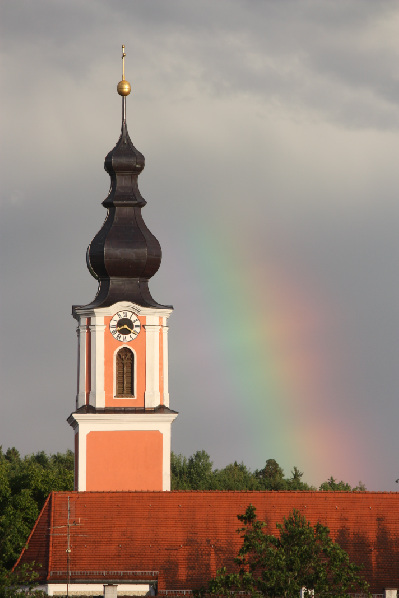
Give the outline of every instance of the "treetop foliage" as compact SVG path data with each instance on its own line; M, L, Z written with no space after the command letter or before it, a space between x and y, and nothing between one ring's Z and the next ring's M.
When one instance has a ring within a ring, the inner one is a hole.
M225 568L218 571L216 577L209 581L208 585L195 593L196 598L207 596L230 596L238 592L243 592L251 596L264 596L274 598L297 598L305 587L305 596L315 595L319 598L347 598L353 592L359 592L366 596L370 596L368 583L360 576L360 568L350 561L348 554L330 538L328 528L319 523L313 526L295 509L282 523L276 525L279 535L272 535L265 532L266 524L257 519L255 506L249 505L245 513L237 517L245 526L237 530L244 540L235 560L235 570L229 574Z
M290 476L286 477L282 469L275 459L268 459L263 468L252 472L242 463L233 462L222 469L214 469L210 456L203 450L195 452L190 458L171 452L171 479L172 490L239 490L243 491L258 490L289 491L312 490L318 489L302 481L303 473L294 465ZM358 486L352 488L349 484L342 481L338 482L331 476L327 481L320 485L319 490L332 491L363 491L367 489L360 481Z
M35 563L21 565L17 571L10 572L0 568L0 598L45 598L48 596L44 592L36 589L38 574L35 570Z
M49 456L43 451L22 458L16 448L10 448L4 453L0 446L0 570L11 568L17 559L28 537L50 491L73 490L74 464L74 454L70 450L65 453L59 453Z
M322 483L319 488L320 491L344 491L348 492L353 491L366 491L366 488L363 482L359 481L358 485L352 488L349 484L342 481L338 482L331 476L327 481Z

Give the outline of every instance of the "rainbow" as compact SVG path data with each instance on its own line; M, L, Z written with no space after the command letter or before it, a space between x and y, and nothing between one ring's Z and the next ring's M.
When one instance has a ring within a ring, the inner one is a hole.
M288 474L295 464L305 473L303 480L317 486L331 475L355 485L361 476L362 440L354 422L349 421L341 404L351 400L349 393L338 379L340 374L337 367L341 358L338 318L338 311L321 297L315 282L297 275L294 268L282 260L265 259L260 263L252 258L256 249L251 241L236 236L226 228L214 230L207 224L192 231L185 247L192 247L192 260L201 280L202 296L211 318L212 342L218 346L223 356L225 371L221 373L228 381L231 400L252 431L248 442L252 444L252 452L257 461L253 467L261 468L268 458L275 458Z

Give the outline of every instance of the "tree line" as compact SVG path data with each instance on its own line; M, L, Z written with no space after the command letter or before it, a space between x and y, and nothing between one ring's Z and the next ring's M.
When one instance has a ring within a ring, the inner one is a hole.
M41 510L50 491L72 491L74 474L74 453L69 450L64 453L49 455L42 451L35 454L22 457L16 448L10 448L4 452L0 446L0 571L10 569L17 559ZM210 456L203 449L188 457L178 454L171 453L171 490L317 490L302 480L303 473L295 466L289 476L285 478L283 470L274 459L268 459L262 469L252 471L243 464L235 462L221 469L214 469ZM348 483L331 478L319 486L319 490L338 490L349 491L366 490L362 484L353 488Z
M353 487L345 481L338 481L331 477L324 482L317 488L308 484L302 480L303 474L295 465L292 470L290 476L286 477L282 468L275 459L268 459L263 468L252 471L243 464L235 462L221 469L214 469L210 456L202 449L188 458L180 454L171 453L171 482L172 490L226 490L291 491L305 490L334 491L365 491L366 489L362 482Z

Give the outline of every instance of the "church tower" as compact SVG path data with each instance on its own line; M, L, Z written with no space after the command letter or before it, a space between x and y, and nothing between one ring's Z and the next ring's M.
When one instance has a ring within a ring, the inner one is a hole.
M78 323L78 385L75 411L67 418L75 433L75 489L79 491L92 490L102 491L121 490L170 490L170 460L171 426L178 413L169 409L168 376L168 318L172 312L172 307L158 304L149 293L148 281L158 270L161 260L161 249L158 241L145 225L141 212L146 203L138 188L138 176L144 167L144 156L133 146L127 130L126 117L126 98L132 88L124 76L124 46L122 46L122 79L116 88L122 97L122 132L116 145L106 156L104 166L111 179L109 194L102 204L108 210L105 222L87 249L87 265L90 272L98 281L98 293L89 305L73 307L73 315Z

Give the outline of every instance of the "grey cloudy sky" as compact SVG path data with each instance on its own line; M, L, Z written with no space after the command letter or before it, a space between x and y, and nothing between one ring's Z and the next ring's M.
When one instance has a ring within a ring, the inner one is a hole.
M173 428L173 450L189 455L200 448L208 451L218 468L236 460L259 469L268 458L275 458L287 472L297 464L308 483L318 484L331 475L355 484L361 479L370 490L395 490L398 476L399 288L399 184L399 6L395 1L238 0L87 0L14 0L1 5L1 364L0 444L16 447L23 453L72 448L72 432L65 420L74 407L76 388L76 335L70 305L90 302L97 288L85 267L85 249L106 216L101 204L108 192L108 177L103 170L103 158L119 138L121 101L115 90L120 77L122 42L127 50L126 74L134 91L128 99L128 128L134 144L146 156L146 168L138 182L148 203L142 215L162 244L163 262L150 287L156 300L176 307L170 322L170 382L172 407L181 413Z

